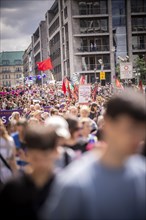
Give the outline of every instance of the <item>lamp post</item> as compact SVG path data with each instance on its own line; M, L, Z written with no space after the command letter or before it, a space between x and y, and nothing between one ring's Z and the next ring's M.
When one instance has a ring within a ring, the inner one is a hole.
M103 60L101 59L98 60L98 61L101 66L100 72L101 71L102 72L104 68ZM100 80L100 75L99 78ZM100 82L101 84L101 81Z

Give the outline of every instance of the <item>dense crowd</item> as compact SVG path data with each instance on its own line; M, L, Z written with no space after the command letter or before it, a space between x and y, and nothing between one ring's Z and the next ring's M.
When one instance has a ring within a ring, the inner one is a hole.
M7 219L11 216L12 219L31 219L74 220L113 220L117 219L126 220L131 220L135 219L144 220L146 217L145 207L146 203L145 186L146 172L145 166L146 146L146 129L145 125L146 117L145 99L144 94L137 93L137 88L121 90L114 90L111 85L93 87L91 96L86 105L80 105L77 98L71 97L68 94L64 95L60 85L45 85L41 86L33 85L31 86L23 86L16 88L1 88L0 95L0 108L2 111L7 110L14 110L6 125L0 118L0 199L0 204L2 215Z

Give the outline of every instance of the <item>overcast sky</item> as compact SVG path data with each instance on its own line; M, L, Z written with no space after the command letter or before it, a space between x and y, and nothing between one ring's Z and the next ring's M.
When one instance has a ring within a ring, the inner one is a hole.
M0 0L0 51L25 50L28 46L31 41L31 36L35 31L39 25L40 21L45 19L45 14L52 4L53 4L54 0Z

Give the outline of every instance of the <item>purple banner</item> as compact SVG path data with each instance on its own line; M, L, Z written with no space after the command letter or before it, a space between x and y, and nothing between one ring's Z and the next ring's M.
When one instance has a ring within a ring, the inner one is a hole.
M0 111L0 117L5 125L6 124L9 122L9 119L13 112L19 112L21 114L23 110L21 109L17 110L4 110Z
M0 110L0 117L5 125L6 124L9 122L9 119L13 112L19 112L21 115L23 111L22 109L18 109L16 110ZM49 106L45 106L44 109L45 112L49 112L51 107Z

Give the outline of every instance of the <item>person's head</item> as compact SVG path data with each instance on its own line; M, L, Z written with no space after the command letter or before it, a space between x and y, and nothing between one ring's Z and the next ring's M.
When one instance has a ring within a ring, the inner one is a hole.
M41 108L40 104L36 103L38 104L35 104L34 109L35 110L40 110Z
M26 150L27 160L30 164L34 172L42 172L46 170L51 171L53 168L54 163L58 157L57 149L58 143L58 138L59 138L55 130L56 129L50 128L46 129L46 127L40 125L39 127L33 126L28 126L26 130L25 129L24 140L27 147Z
M82 128L82 132L81 132L83 137L89 137L87 136L91 133L92 127L91 119L89 118L85 118L81 119Z
M21 118L17 123L16 121L16 128L18 132L22 139L22 136L24 136L24 132L28 124L28 122L25 118Z
M0 120L0 137L5 138L3 139L8 140L8 138L9 136L5 126L1 119Z
M144 138L146 131L145 123L146 121L146 108L145 104L146 102L144 97L142 94L134 92L133 90L128 89L123 92L112 97L107 103L105 116L104 131L105 140L112 150L115 155L116 155L116 153L122 156L127 156L132 154L136 152L139 144Z
M80 114L81 118L87 118L89 116L90 110L88 106L84 105L85 106L82 106L80 110Z
M34 105L30 105L30 110L31 112L35 111L35 106Z
M19 121L20 117L20 113L18 112L13 112L11 116L10 120L14 120Z
M53 116L60 114L59 113L59 111L57 109L53 108L50 110L50 115Z
M49 115L50 116L48 112L44 112L42 115L42 117L45 121L48 117L49 119Z
M60 116L52 116L48 118L45 121L45 125L46 129L51 128L55 129L55 130L59 137L60 137L59 142L58 144L60 145L64 145L65 140L70 138L70 136L68 124L64 118Z
M37 110L33 113L33 117L37 119L39 121L43 120L42 119L42 116L41 116L43 112L39 110Z
M78 115L78 111L77 107L73 106L71 106L69 110L69 113L72 115L77 117Z
M36 118L35 117L31 117L28 121L28 125L31 126L38 125L39 124L39 120Z
M91 105L91 111L93 112L97 112L98 106L96 102L93 102Z
M77 117L71 115L67 115L65 118L68 124L70 133L71 134L71 138L77 141L80 136L82 127L81 126L81 125Z

